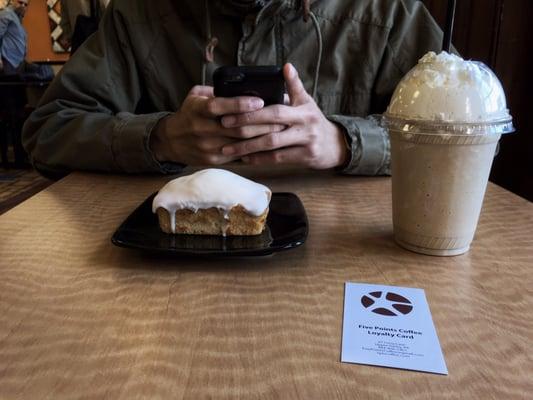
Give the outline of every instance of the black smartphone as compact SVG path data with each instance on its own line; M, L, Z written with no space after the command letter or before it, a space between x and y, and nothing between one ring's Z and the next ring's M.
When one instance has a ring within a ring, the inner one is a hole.
M213 74L214 92L215 96L222 97L249 96L261 97L266 105L279 104L284 104L285 83L283 75L282 68L277 66L223 66L216 69Z

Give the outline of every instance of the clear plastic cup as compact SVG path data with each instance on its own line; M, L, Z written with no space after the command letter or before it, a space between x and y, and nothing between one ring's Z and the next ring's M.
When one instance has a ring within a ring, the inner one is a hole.
M502 134L514 131L512 119L508 113L501 85L493 73L484 64L465 61L451 65L426 65L421 61L418 66L408 73L399 85L384 118L391 140L393 222L395 240L400 246L419 253L441 256L452 256L468 252L476 230L489 175L497 144ZM475 65L476 80L468 81L471 86L468 90L450 78L458 77L461 84L461 67L467 69ZM417 114L414 118L408 114ZM445 84L449 78L451 83Z

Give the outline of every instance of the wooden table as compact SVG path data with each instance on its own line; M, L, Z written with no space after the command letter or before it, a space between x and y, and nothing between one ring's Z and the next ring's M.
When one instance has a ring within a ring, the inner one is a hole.
M253 173L239 171L272 187L274 191L296 192L307 209L311 231L305 246L269 257L238 259L206 259L161 257L112 246L110 235L131 211L169 178L72 174L0 217L0 399L131 398L191 399L208 398L290 398L313 399L435 398L490 399L533 398L533 204L490 183L476 238L469 254L450 258L423 256L400 249L392 240L390 179L347 177L327 173L294 171L289 179L277 170ZM340 363L344 284L348 281L425 288L450 375L446 376Z

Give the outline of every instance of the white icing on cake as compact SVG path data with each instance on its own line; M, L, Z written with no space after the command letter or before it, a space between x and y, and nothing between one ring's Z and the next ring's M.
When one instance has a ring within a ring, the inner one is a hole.
M187 209L196 212L200 209L217 208L223 212L226 219L233 207L240 205L250 214L257 217L263 214L268 207L272 193L269 188L226 170L218 169L205 169L190 175L177 178L169 182L161 189L153 200L152 209L154 214L158 208L166 209L170 216L172 232L175 232L175 210Z

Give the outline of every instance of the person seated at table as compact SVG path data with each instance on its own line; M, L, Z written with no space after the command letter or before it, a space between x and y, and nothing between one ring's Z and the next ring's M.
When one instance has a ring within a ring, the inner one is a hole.
M0 77L15 80L51 80L53 77L53 72L50 66L31 63L25 61L27 45L27 35L22 23L24 17L30 1L28 0L10 0L7 6L0 11Z
M398 81L429 50L439 51L443 33L420 1L406 0L302 0L251 0L183 1L162 0L152 3L139 0L115 0L107 9L98 32L86 42L65 66L24 126L24 143L36 168L46 175L60 176L74 170L177 173L186 165L219 165L238 160L254 165L295 164L317 169L336 168L342 173L376 175L389 173L390 156L388 136L373 115L383 112ZM250 98L216 98L210 85L211 74L217 65L284 65L289 104L264 107L261 100Z

